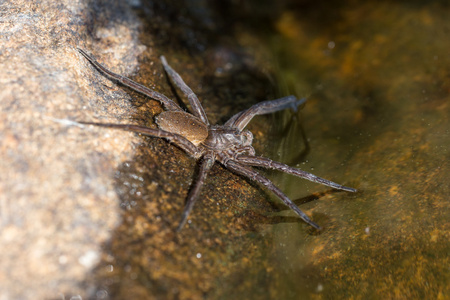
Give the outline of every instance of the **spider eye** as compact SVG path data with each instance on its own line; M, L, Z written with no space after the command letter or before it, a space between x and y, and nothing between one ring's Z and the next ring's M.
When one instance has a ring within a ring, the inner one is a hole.
M240 134L241 136L241 140L244 146L250 146L252 143L253 139L253 135L250 131L246 130Z

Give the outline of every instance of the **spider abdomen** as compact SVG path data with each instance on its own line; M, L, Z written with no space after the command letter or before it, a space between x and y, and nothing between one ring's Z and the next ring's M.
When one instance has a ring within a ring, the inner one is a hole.
M207 138L208 134L208 129L207 125L202 122L199 118L188 113L183 112L179 111L164 111L155 118L157 126L163 130L180 135L184 137L197 146Z

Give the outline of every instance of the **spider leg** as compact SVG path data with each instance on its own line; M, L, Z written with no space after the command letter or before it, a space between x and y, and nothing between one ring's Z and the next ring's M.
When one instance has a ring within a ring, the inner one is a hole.
M106 123L84 122L76 122L80 124L91 125L101 127L112 128L117 129L139 133L144 135L153 137L164 138L168 140L178 146L183 150L193 157L197 159L202 155L201 151L193 144L188 140L182 136L159 129L154 129L142 126L129 124L112 124Z
M321 231L321 227L315 223L304 213L278 188L268 179L258 173L258 172L235 161L229 160L225 166L233 171L238 174L256 181L262 184L276 195L304 221L308 224L317 229Z
M307 99L302 99L298 100L295 96L291 95L291 96L284 97L279 99L261 102L252 106L248 109L240 112L231 117L224 125L230 127L235 128L241 131L244 129L254 116L272 113L289 108L296 110L298 106L304 103Z
M273 169L277 170L306 179L310 181L314 182L334 188L350 192L356 192L357 190L353 188L347 187L333 182L296 168L291 167L285 164L277 162L267 158L261 157L251 156L245 155L241 155L237 157L238 162L248 165L255 166Z
M207 125L210 125L205 112L198 98L195 94L187 85L176 71L171 68L164 56L161 56L160 58L164 68L167 73L172 79L174 83L178 86L187 97L193 111L193 114L199 118Z
M213 155L208 155L207 153L204 157L200 165L200 170L197 178L189 193L187 198L185 207L183 211L181 220L177 228L177 232L181 230L187 221L189 215L200 193L203 184L206 178L208 172L214 164L215 160Z
M99 63L92 57L83 50L79 48L76 49L96 68L102 73L111 79L115 80L128 87L162 103L167 110L176 111L183 111L175 102L164 95L150 89L127 78L118 74L114 73L103 66Z

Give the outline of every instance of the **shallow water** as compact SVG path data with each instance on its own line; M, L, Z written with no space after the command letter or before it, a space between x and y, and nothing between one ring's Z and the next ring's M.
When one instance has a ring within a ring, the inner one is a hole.
M363 4L340 8L336 14L341 18L330 20L310 31L313 18L299 11L286 11L277 24L282 38L277 37L276 49L286 57L281 64L279 77L284 80L289 88L295 90L296 78L301 78L300 88L311 94L302 114L302 122L310 144L310 151L301 167L323 177L357 188L357 194L333 193L326 188L285 176L278 176L277 180L292 198L301 198L313 193L324 192L314 202L302 206L326 230L318 236L306 236L296 223L274 225L273 261L279 271L277 294L282 298L295 298L306 293L310 298L449 298L449 204L450 86L450 42L448 35L450 24L445 17L448 8L435 3L429 5L383 4ZM281 141L275 151L282 154L280 159L289 161L298 151L299 130Z

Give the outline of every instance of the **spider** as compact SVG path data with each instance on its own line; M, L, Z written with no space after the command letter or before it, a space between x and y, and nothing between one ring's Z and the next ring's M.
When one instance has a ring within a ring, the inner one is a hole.
M192 90L188 87L179 74L171 68L164 56L160 57L164 69L175 85L186 95L192 110L192 114L185 111L174 101L161 94L120 75L114 73L104 67L83 50L78 48L79 52L97 69L105 76L120 83L153 99L160 101L165 110L154 118L159 129L130 124L118 124L87 122L77 122L82 124L119 129L134 132L153 137L163 138L176 145L198 161L200 165L198 176L191 187L187 197L185 207L177 231L183 228L194 205L200 194L201 188L205 181L208 172L216 161L226 168L237 174L248 178L261 184L271 191L301 218L305 222L318 230L322 230L320 226L315 223L303 212L278 188L269 180L254 170L251 166L274 169L334 188L350 192L357 192L352 188L343 186L304 171L264 157L256 156L252 144L253 136L251 132L244 129L254 116L272 113L289 108L295 109L306 101L303 99L299 99L292 95L274 100L261 102L232 116L224 125L211 125L199 100Z

